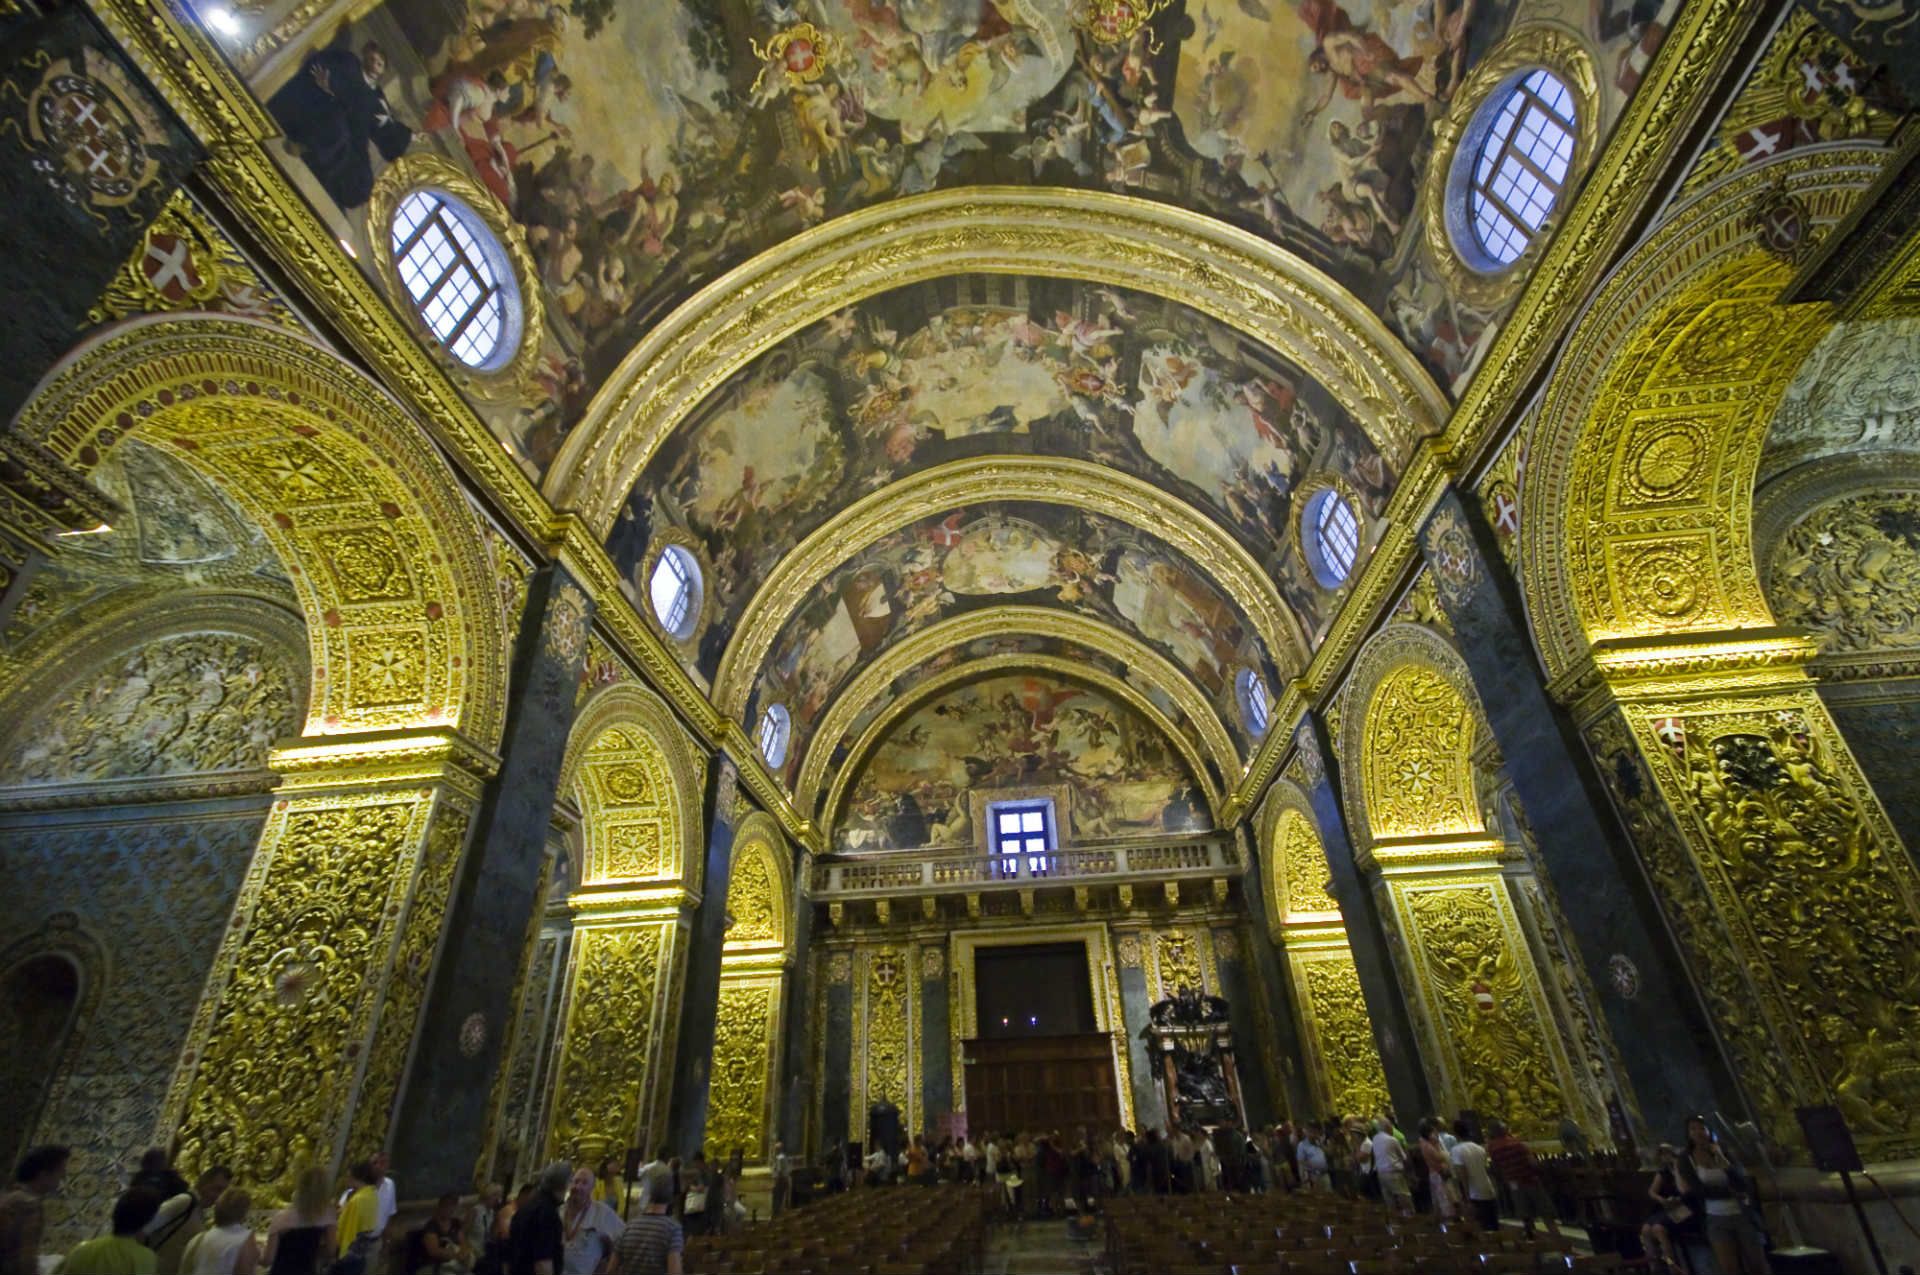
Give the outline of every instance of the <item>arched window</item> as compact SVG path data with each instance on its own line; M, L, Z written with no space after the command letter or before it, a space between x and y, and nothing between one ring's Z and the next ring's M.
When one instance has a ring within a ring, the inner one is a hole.
M667 545L658 555L649 578L649 598L656 618L669 635L679 641L691 636L697 619L701 584L700 567L690 552L679 545Z
M518 343L520 301L513 274L501 245L477 213L455 197L430 187L410 191L398 205L389 233L396 271L414 306L435 340L458 361L477 370L493 370L508 360Z
M1272 707L1268 689L1264 681L1254 669L1243 669L1238 677L1238 684L1241 712L1249 731L1256 737L1264 736L1271 722Z
M1305 502L1302 511L1301 540L1307 561L1317 581L1327 589L1337 588L1348 579L1356 562L1359 546L1359 527L1357 514L1351 502L1334 487L1326 487L1316 493Z
M790 715L784 705L776 704L771 706L762 714L758 732L758 741L763 757L769 766L777 768L783 765L786 759L790 737L791 725Z
M1483 104L1466 136L1479 139L1462 157L1472 164L1465 194L1472 245L1454 244L1474 267L1491 271L1516 262L1545 223L1565 186L1576 143L1577 115L1571 91L1563 81L1547 69L1536 69L1517 78Z

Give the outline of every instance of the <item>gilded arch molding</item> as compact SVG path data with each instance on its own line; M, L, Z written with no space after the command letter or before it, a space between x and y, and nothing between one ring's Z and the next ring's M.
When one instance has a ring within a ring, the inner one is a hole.
M733 956L762 950L783 958L791 938L794 898L793 864L788 845L777 821L769 814L755 809L741 818L734 831L734 857L730 874L727 907L730 923L724 953Z
M575 883L589 882L594 872L596 823L604 805L599 793L584 783L582 764L603 736L612 729L637 732L659 759L654 776L670 786L668 799L677 864L659 864L659 876L681 881L690 892L698 895L705 851L701 812L706 774L704 760L694 752L666 704L649 689L631 682L612 685L592 696L577 714L562 762L558 792L571 795L581 814L582 844Z
M1521 574L1535 638L1550 677L1560 679L1586 668L1592 641L1637 635L1769 626L1773 620L1760 593L1751 540L1753 485L1768 426L1793 373L1832 320L1826 305L1780 306L1775 301L1793 269L1758 247L1752 220L1760 201L1781 191L1802 204L1815 235L1831 228L1879 174L1884 151L1841 144L1808 148L1715 181L1673 213L1605 282L1563 351L1527 440L1528 473L1522 492Z
M1342 795L1351 828L1356 832L1356 853L1363 853L1383 836L1375 830L1374 812L1369 810L1367 755L1375 697L1382 684L1398 671L1414 667L1435 673L1459 698L1464 708L1467 738L1459 742L1452 763L1465 768L1469 781L1476 740L1485 738L1484 713L1463 658L1443 637L1420 625L1401 622L1385 625L1361 650L1341 695L1341 716L1337 746L1344 778ZM1465 792L1452 795L1466 804L1468 821L1477 826L1463 835L1485 835L1485 823L1471 787Z
M886 535L933 512L987 502L1026 501L1065 505L1120 521L1162 539L1193 562L1232 601L1244 608L1269 657L1283 672L1303 666L1309 649L1306 635L1267 574L1241 545L1186 503L1142 481L1087 461L1027 456L996 456L953 461L893 484L848 507L790 551L757 590L724 654L715 683L715 703L725 720L740 722L762 666L782 625L828 572Z
M832 704L808 740L795 792L796 803L802 811L817 811L820 788L830 761L831 749L872 702L884 695L894 680L942 652L988 636L1034 634L1055 637L1117 656L1155 688L1168 694L1198 730L1206 753L1227 777L1235 773L1237 754L1211 703L1179 668L1144 642L1108 624L1078 614L1040 607L1006 606L970 612L945 620L889 649L861 669Z
M497 742L503 723L508 617L492 578L481 530L449 468L402 409L355 369L299 336L260 322L230 318L151 316L117 326L77 348L50 373L14 420L10 433L85 476L118 441L134 434L203 474L250 516L287 567L306 622L313 674L305 735L449 725L488 748Z
M556 508L576 511L604 538L623 500L663 441L731 376L780 340L850 304L914 282L961 273L1044 275L1133 288L1169 298L1215 318L1283 356L1319 382L1397 465L1416 440L1439 430L1448 409L1429 375L1372 311L1330 278L1279 246L1187 210L1135 197L1047 188L972 187L905 198L834 219L761 254L703 289L649 332L600 391L552 467L543 489Z
M849 785L860 774L863 762L884 740L891 728L907 715L946 689L997 673L1047 672L1103 691L1144 716L1177 751L1201 787L1216 823L1221 819L1223 796L1204 766L1199 751L1147 697L1121 679L1072 660L1047 655L1023 654L987 657L957 665L925 680L909 695L893 702L862 731L836 774L823 809L829 838L838 819Z
M1263 896L1267 903L1269 933L1278 943L1290 919L1303 919L1314 923L1344 925L1337 906L1325 888L1329 875L1324 859L1324 844L1309 796L1293 781L1282 777L1272 784L1258 823ZM1300 841L1289 841L1290 823L1299 820L1311 838L1312 852L1320 858L1317 867L1301 851ZM1302 885L1308 870L1315 872L1309 884ZM1297 901L1308 906L1293 907Z

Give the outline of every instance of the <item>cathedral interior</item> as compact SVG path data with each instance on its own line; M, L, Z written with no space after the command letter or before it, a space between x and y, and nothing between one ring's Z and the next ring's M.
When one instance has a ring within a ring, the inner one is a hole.
M60 1247L95 1232L144 1147L231 1168L263 1205L383 1147L418 1198L656 1145L807 1157L868 1137L876 1105L914 1132L1009 1126L1037 1096L988 1079L1075 1058L1088 1122L1158 1128L1188 1095L1152 1046L1153 1007L1192 995L1221 1008L1237 1120L1480 1112L1551 1155L1568 1128L1638 1164L1700 1112L1742 1149L1779 1233L1871 1270L1863 1230L1801 1113L1836 1112L1869 1174L1862 1204L1890 1258L1920 1248L1920 228L1920 9L1893 0L0 0L0 185L9 206L0 422L0 1139L74 1148L48 1227Z

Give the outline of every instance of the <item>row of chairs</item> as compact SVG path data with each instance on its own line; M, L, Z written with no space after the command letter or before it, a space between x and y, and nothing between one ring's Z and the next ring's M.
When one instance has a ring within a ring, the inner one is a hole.
M1115 1275L1543 1275L1547 1272L1611 1275L1626 1268L1619 1255L1575 1256L1570 1242L1557 1236L1530 1241L1515 1232L1483 1233L1466 1224L1447 1224L1429 1216L1402 1218L1389 1216L1376 1204L1332 1196L1271 1194L1262 1196L1125 1197L1109 1203L1106 1232L1108 1262Z
M925 1191L859 1191L833 1195L804 1208L790 1210L769 1221L752 1223L722 1235L693 1237L688 1242L683 1263L690 1275L977 1275L983 1265L987 1216L993 1200L993 1188L942 1183Z

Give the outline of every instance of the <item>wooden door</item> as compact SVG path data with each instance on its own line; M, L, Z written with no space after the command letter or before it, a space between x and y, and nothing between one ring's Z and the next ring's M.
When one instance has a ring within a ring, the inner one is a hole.
M962 1043L968 1130L1003 1132L1092 1129L1100 1133L1120 1127L1120 1112L1111 1038L1103 1032L1077 1035L971 1040Z

